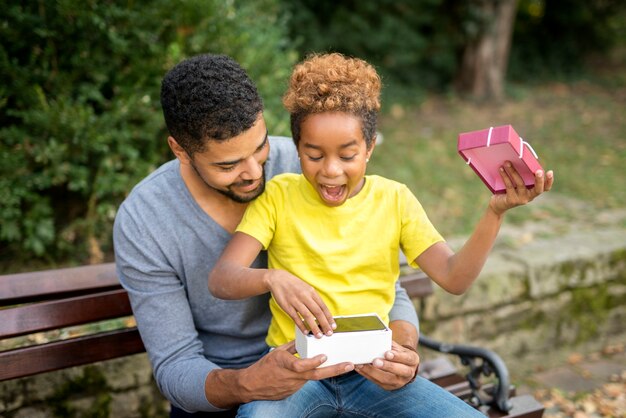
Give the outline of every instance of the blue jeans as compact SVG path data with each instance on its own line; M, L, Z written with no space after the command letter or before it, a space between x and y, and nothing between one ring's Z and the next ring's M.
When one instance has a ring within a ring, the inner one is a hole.
M239 406L237 418L330 418L337 417L346 418L359 417L381 418L448 417L484 417L484 415L444 389L429 381L418 376L414 382L398 390L387 391L356 373L355 372L319 381L309 381L298 391L285 399L277 401L256 401Z
M232 410L216 412L198 412L190 413L171 405L171 408L169 418L235 418L236 410Z

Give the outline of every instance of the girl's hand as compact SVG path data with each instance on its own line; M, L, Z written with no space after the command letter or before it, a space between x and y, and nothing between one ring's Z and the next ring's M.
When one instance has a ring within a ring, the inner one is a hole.
M297 327L306 335L309 329L317 338L321 338L322 334L331 335L336 326L331 313L317 292L312 286L295 276L283 270L270 270L271 273L269 277L268 284L269 289L279 306L293 319Z
M493 195L490 201L489 206L497 215L501 215L509 209L529 203L544 192L549 191L553 184L554 176L551 170L544 174L543 170L538 170L535 174L535 184L533 188L529 189L526 187L524 181L515 168L509 161L506 161L503 167L500 168L500 174L506 187L506 193Z

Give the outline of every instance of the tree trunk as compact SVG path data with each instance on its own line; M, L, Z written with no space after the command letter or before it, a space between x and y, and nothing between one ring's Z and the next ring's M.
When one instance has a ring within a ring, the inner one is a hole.
M517 5L517 0L481 0L478 5L481 9L482 15L486 17L477 35L467 43L464 50L459 74L456 79L456 87L459 92L470 95L477 99L502 100L504 96L504 83L507 67Z

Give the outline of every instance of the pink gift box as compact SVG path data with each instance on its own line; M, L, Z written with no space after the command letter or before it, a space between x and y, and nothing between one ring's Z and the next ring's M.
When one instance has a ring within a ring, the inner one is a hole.
M505 125L476 131L461 133L458 137L458 152L466 162L478 175L493 193L506 193L506 187L499 173L499 169L507 160L511 162L523 179L527 188L533 188L535 182L534 173L542 168L538 161L538 157L532 147L518 135L511 125Z

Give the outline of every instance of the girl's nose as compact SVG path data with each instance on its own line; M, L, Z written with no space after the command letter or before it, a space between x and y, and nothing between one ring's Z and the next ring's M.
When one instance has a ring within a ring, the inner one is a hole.
M324 166L324 175L330 177L336 177L342 174L342 170L340 165L337 161L329 159Z

